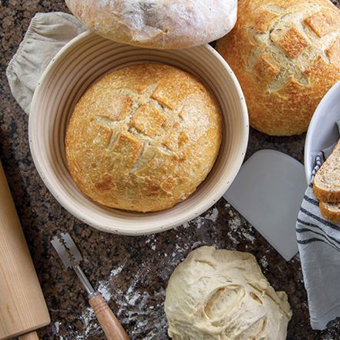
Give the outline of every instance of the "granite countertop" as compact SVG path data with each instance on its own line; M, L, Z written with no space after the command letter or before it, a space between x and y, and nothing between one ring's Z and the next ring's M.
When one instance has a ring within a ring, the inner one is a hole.
M181 227L159 234L142 237L128 237L106 234L85 225L63 209L46 188L35 169L29 149L28 138L28 117L20 108L11 95L5 74L6 66L18 47L33 15L37 12L68 11L63 0L1 0L0 5L1 41L0 63L1 71L0 87L1 101L0 132L0 155L47 303L52 321L50 325L38 331L41 339L73 340L88 339L99 340L105 338L88 305L86 293L74 273L65 270L50 244L51 237L59 232L70 232L84 256L83 269L94 286L101 291L121 321L132 339L167 340L167 326L163 308L166 284L174 268L193 249L201 245L215 245L220 248L248 251L255 255L263 271L275 289L287 291L294 315L289 327L287 340L319 339L325 340L340 339L340 322L333 321L327 331L317 332L310 329L306 294L298 255L288 263L223 199L201 216ZM251 130L247 158L258 150L266 148L280 150L302 162L305 135L286 138L273 137Z

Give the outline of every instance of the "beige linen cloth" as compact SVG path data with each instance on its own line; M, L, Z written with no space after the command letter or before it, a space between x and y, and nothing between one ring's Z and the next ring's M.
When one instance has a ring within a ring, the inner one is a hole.
M7 67L6 74L12 93L14 97L24 111L29 115L30 106L35 89L40 78L49 63L64 45L81 33L87 30L75 17L69 14L60 12L53 12L51 13L37 13L32 19L26 34L17 51Z

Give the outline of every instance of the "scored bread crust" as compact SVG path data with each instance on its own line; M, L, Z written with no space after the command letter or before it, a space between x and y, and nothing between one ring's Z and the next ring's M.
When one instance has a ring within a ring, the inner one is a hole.
M208 175L218 154L222 136L222 127L220 110L217 102L213 96L197 78L183 71L167 65L150 63L127 66L106 76L90 87L77 103L67 129L66 138L66 154L70 172L76 184L82 192L97 202L115 208L145 212L167 209L187 198Z
M185 48L200 45L217 39L228 33L235 24L237 15L237 0L111 0L101 1L95 0L65 0L71 12L91 30L104 37L122 43L151 48L166 49Z
M340 204L334 203L328 203L320 201L320 205L319 205L322 216L324 217L331 222L340 223Z
M333 150L331 154L322 165L316 174L313 183L313 190L314 194L320 201L327 202L331 203L340 202L340 139Z
M238 17L236 25L230 33L218 41L216 48L229 64L235 73L242 87L247 103L251 126L270 135L293 135L305 132L316 107L324 95L340 77L340 11L328 0L240 0L238 10Z

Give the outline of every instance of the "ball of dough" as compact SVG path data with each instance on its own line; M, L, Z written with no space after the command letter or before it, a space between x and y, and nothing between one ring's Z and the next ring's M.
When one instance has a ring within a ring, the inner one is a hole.
M340 78L340 11L328 0L244 0L239 2L238 20L234 29L217 43L217 49L226 60L235 73L242 87L247 103L251 126L270 135L290 135L301 134L307 130L310 120L319 102L326 93Z
M261 271L254 256L248 253L224 250L217 250L213 247L204 246L195 250L189 254L185 261L176 268L170 278L166 292L165 310L169 325L168 333L171 338L177 340L286 340L287 326L292 314L285 292L275 292Z
M90 29L103 37L122 43L150 48L163 49L172 49L185 48L200 45L220 38L230 31L236 22L237 12L237 0L101 0L65 0L72 13Z

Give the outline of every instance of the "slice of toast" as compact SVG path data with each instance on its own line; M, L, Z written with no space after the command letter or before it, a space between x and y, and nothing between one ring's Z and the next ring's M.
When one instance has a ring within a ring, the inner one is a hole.
M317 173L314 179L313 188L314 193L317 198L321 201L331 203L340 202L340 140L335 147L332 153L323 164Z
M339 223L340 223L340 203L328 203L320 201L320 210L323 217L332 222Z

